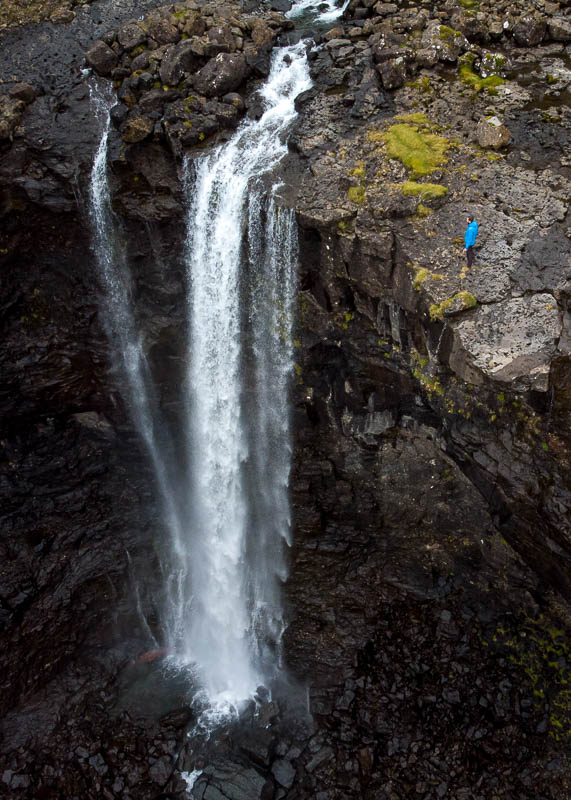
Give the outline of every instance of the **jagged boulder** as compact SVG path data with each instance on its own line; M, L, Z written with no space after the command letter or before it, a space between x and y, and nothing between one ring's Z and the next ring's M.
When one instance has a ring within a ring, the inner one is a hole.
M461 32L471 41L484 42L489 39L489 16L481 12L474 13L460 10L452 15L450 22L452 28Z
M87 63L99 74L105 76L109 75L113 69L117 66L118 58L115 52L103 40L97 40L91 48L87 51L86 56Z
M192 797L196 800L218 800L223 797L229 800L268 800L273 797L274 787L272 780L267 780L251 767L245 767L237 763L222 761L214 765L210 765L206 767L195 783L192 790Z
M515 41L519 46L528 47L539 45L545 36L547 28L546 21L543 17L527 16L523 16L515 23L513 31L513 36Z
M33 102L36 96L36 92L33 86L28 83L20 82L9 87L8 92L9 96L16 99L21 100L27 105Z
M153 131L154 125L153 121L148 117L143 115L137 110L133 110L128 115L121 128L121 135L124 141L128 143L134 143L142 141L148 137Z
M424 48L429 47L433 49L438 55L439 60L446 62L456 62L461 52L469 48L469 44L464 34L449 27L437 20L431 22L424 31L421 42Z
M483 381L473 370L473 365L494 381L507 382L523 390L530 389L544 393L548 389L551 358L556 350L557 342L561 333L561 322L553 295L544 293L525 297L509 299L502 302L477 308L473 315L456 324L455 329L457 336L450 358L451 367L462 377L478 384Z
M381 62L377 68L381 77L382 82L384 89L395 89L404 85L407 76L406 63L404 56L399 56L396 58Z
M492 148L497 150L508 145L511 137L510 131L498 116L483 117L478 123L476 131L478 142L481 147Z
M163 83L170 86L177 85L182 78L191 73L196 69L199 63L195 51L193 40L185 40L168 47L164 54L159 71L160 78Z
M155 112L162 112L165 104L165 100L169 99L169 93L164 91L161 86L161 88L152 89L142 94L138 104L140 111L144 114L149 114Z
M146 50L134 57L131 63L131 68L133 72L141 70L145 70L149 66L150 60L150 51Z
M391 15L397 13L398 7L396 4L392 3L379 2L374 6L374 10L378 15L382 17Z
M146 41L147 35L143 29L136 22L131 22L120 28L117 34L117 38L120 44L124 49L129 50L142 44Z
M293 784L296 772L291 762L285 759L277 759L272 765L272 773L278 784L288 790Z
M512 66L510 61L501 53L496 53L483 49L480 61L479 73L483 79L491 75L497 75L505 78L511 70Z
M198 92L208 97L222 96L230 92L236 91L249 74L249 70L246 60L242 55L221 53L208 61L206 65L195 75L194 84Z
M372 52L375 63L380 64L389 60L393 60L403 55L403 50L397 46L389 46L388 48L382 40L381 42L374 44L372 48Z
M230 29L230 26L226 24L214 26L208 30L208 38L212 46L214 46L217 52L211 53L215 56L218 53L230 53L235 51L236 47L235 39Z
M151 17L148 22L148 33L149 37L160 45L175 43L180 40L180 34L177 28L168 17Z
M251 36L254 46L258 48L266 46L272 43L275 34L265 20L255 17L248 20L247 26Z
M202 36L205 32L207 28L205 20L198 11L192 11L187 15L184 28L183 29L183 33L188 36Z

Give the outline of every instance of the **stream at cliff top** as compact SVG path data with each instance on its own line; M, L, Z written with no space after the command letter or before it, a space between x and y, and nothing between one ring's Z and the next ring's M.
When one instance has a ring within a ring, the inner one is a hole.
M293 371L292 330L297 261L297 233L294 212L279 206L280 181L262 182L287 153L287 134L296 115L294 99L311 85L304 41L274 51L269 78L259 92L264 112L258 120L244 120L230 141L201 158L184 160L180 173L188 203L185 260L187 275L187 338L186 380L180 388L185 414L176 433L182 455L175 459L157 401L132 298L128 255L122 246L121 225L113 213L106 165L112 94L93 94L104 131L92 172L91 207L94 226L93 244L105 293L107 333L117 352L125 400L152 465L170 547L160 547L166 586L162 625L165 640L151 644L167 648L169 655L162 667L167 675L186 671L207 726L232 713L262 685L270 686L280 671L280 641L285 627L280 590L287 573L283 547L290 534L289 477L291 453L288 390ZM312 14L315 22L329 21L343 10L330 4L329 10Z

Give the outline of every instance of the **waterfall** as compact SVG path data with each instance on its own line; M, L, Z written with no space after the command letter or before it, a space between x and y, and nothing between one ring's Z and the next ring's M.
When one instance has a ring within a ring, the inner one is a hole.
M313 23L322 24L333 22L341 16L349 5L350 0L344 0L342 6L338 6L338 0L324 0L324 2L319 2L319 0L298 0L285 15L287 18L296 19L308 14Z
M266 200L257 178L275 167L287 151L286 135L295 116L294 98L310 86L304 43L275 51L268 81L260 92L265 110L260 120L244 122L230 141L198 163L193 175L187 175L189 202L187 242L189 345L187 438L189 458L189 486L187 556L193 595L192 610L177 622L176 631L183 632L184 658L194 663L209 697L221 705L249 696L268 674L267 656L275 647L283 627L279 598L279 580L286 576L281 547L289 535L289 507L287 493L290 451L286 387L293 368L290 346L296 251L296 232L292 214L277 207L274 189Z
M184 180L189 200L185 254L187 266L188 354L187 380L181 388L186 414L181 424L183 463L173 468L132 299L125 236L112 210L106 162L111 97L93 91L93 100L104 131L91 174L90 203L94 250L104 292L104 322L119 359L125 398L152 465L171 545L164 569L166 602L163 622L172 664L189 668L207 705L223 714L253 694L259 684L268 683L278 668L280 639L284 629L279 586L287 576L283 548L291 533L288 487L291 454L288 391L293 369L291 334L297 258L297 233L293 211L279 207L279 183L266 192L261 177L274 169L287 152L287 134L296 115L294 99L311 85L304 43L274 51L269 79L259 92L264 110L260 120L244 120L230 141L206 157L184 163Z
M103 92L97 87L91 87L91 95L96 113L102 127L102 136L93 164L89 194L90 216L92 231L92 245L104 294L103 322L114 353L119 359L122 376L121 386L136 429L146 448L152 464L164 510L166 524L175 539L180 536L180 517L171 488L171 478L164 455L165 449L161 423L155 401L150 373L143 347L143 339L138 331L132 299L131 280L126 249L126 238L112 209L107 168L108 137L110 126L110 109L116 101L112 87Z

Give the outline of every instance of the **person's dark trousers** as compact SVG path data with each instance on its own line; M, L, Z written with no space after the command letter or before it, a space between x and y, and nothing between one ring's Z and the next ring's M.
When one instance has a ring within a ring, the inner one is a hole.
M474 251L473 246L469 246L471 247L468 247L466 252L467 258L467 263L468 267L472 267L474 260Z

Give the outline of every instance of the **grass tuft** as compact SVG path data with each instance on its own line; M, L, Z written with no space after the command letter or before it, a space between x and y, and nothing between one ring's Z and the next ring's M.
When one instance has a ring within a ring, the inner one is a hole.
M417 125L404 123L400 123L390 126L382 136L387 148L387 152L390 157L398 160L412 172L413 176L418 177L428 175L447 162L446 153L450 146L450 142L443 137L420 130Z
M448 193L448 188L440 184L428 183L421 183L413 181L406 181L400 185L400 189L405 196L420 196L423 201L426 201L443 197Z

